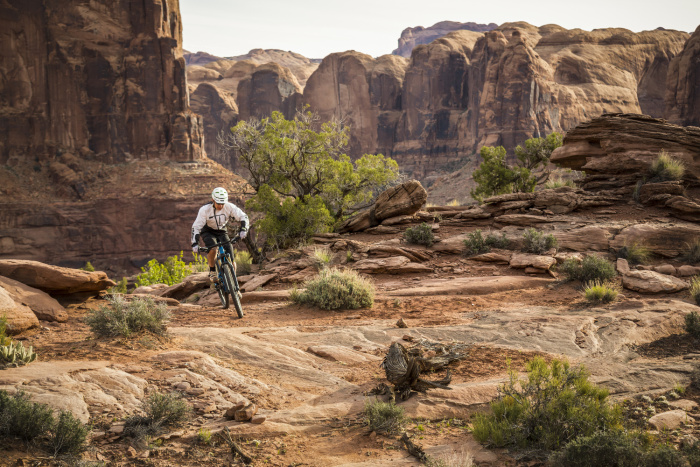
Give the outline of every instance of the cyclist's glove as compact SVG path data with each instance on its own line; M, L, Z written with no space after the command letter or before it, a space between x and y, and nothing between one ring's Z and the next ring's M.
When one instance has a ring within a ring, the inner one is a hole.
M199 251L199 245L197 243L193 243L195 244L192 244L192 250L194 253L198 253Z
M241 239L245 239L247 235L248 231L244 229L240 231L240 237Z

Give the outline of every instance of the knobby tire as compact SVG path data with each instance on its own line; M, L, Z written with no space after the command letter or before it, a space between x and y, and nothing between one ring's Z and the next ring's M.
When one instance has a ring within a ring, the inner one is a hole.
M230 292L230 296L236 310L239 319L243 317L243 312L240 300L237 293L235 285L233 269L231 265L227 263L223 265L223 273L227 288Z
M229 294L226 290L226 284L222 280L219 274L219 282L215 286L216 289L222 304L222 309L228 309L230 304L229 298ZM221 263L217 261L217 269L220 270L222 266Z

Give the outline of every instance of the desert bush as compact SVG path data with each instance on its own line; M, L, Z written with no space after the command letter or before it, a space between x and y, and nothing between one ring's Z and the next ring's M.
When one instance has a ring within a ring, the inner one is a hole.
M560 177L556 177L547 181L544 186L545 189L551 189L563 187L565 186L570 187L576 187L576 183L572 180L565 180Z
M651 256L651 251L645 246L635 242L634 242L629 245L625 245L617 251L617 257L626 259L630 265L644 264L648 261Z
M333 259L334 255L328 248L321 247L319 248L314 248L314 249L311 255L311 258L317 270L322 270L328 268Z
M616 299L620 289L615 284L608 282L603 282L596 280L586 284L584 288L584 294L587 301L594 303L608 303L613 301Z
M502 233L501 238L494 234L488 234L485 240L485 244L490 247L500 249L507 249L510 244L510 240L506 237L505 233Z
M162 427L175 427L183 425L189 417L191 413L191 408L179 392L174 392L169 394L155 393L149 396L144 403L144 409L145 415L137 415L129 417L126 421L124 430L127 435L137 439L141 439L146 436L158 434Z
M55 456L62 454L77 454L85 450L87 437L90 431L81 421L74 417L72 413L67 411L61 411L58 418L51 428L51 433L48 440L48 446Z
M167 330L167 323L170 317L167 307L164 303L156 304L152 297L138 298L129 301L125 300L120 294L108 298L109 305L103 305L87 314L85 321L92 331L99 336L113 337L117 336L128 337L134 334L146 331L158 335L165 335Z
M246 275L251 273L252 267L252 258L249 252L245 250L234 250L234 260L236 267L236 275ZM207 269L208 271L208 264Z
M80 269L83 270L90 272L94 272L95 270L94 266L88 261L85 265L85 266Z
M522 251L537 254L542 254L557 246L557 239L551 234L544 235L546 234L533 228L527 228L523 235L524 243Z
M196 259L196 263L186 263L183 259L183 253L181 250L180 255L169 256L162 265L155 259L150 260L147 265L141 268L142 273L137 276L136 283L136 287L162 283L170 286L181 282L186 277L202 268L201 264L206 264L206 259ZM203 270L207 271L208 267Z
M681 180L685 171L685 166L682 162L672 157L662 150L657 157L652 163L650 167L651 176L653 180L664 181Z
M609 281L616 276L615 266L611 262L604 258L593 255L588 255L581 261L571 258L565 261L560 267L561 271L567 276L569 280L578 280L585 284L596 280L602 282Z
M527 379L519 379L508 361L509 381L499 387L497 399L491 403L491 414L476 414L473 424L473 435L480 442L500 446L512 445L522 447L532 447L549 450L556 449L579 436L591 435L597 431L619 427L621 422L621 409L607 402L608 390L597 387L588 380L588 374L583 367L571 368L568 363L554 359L549 366L540 356L526 363Z
M687 262L693 264L700 262L700 238L694 241L685 245L685 250L682 255L682 259Z
M700 276L694 276L690 281L689 291L696 304L700 306Z
M697 311L693 311L685 315L685 331L689 334L694 338L700 338L700 316Z
M116 285L108 289L107 288L107 293L110 294L127 294L128 280L126 277L121 277L123 278L119 281L118 281Z
M434 242L434 235L432 231L432 226L424 222L417 226L408 228L404 233L404 237L408 243L414 244L418 244L427 246L431 246Z
M396 405L393 401L387 402L383 402L377 399L372 400L366 399L364 411L365 423L369 426L370 430L379 433L397 433L404 427L407 422L403 408Z
M295 291L289 295L293 303L310 304L326 310L366 308L372 306L375 291L371 281L362 277L356 272L352 270L340 270L336 268L329 268L320 271L319 275L305 283L305 290L301 292Z
M443 454L436 457L428 457L428 459L425 463L426 467L472 467L475 465L471 454L463 448L462 450L453 452L449 454Z
M490 251L490 246L487 245L485 240L482 235L482 231L478 229L468 234L468 237L464 240L465 250L465 256L471 256L488 252Z
M203 427L198 430L197 435L197 441L201 444L207 444L205 445L211 444L212 436L212 435L211 431Z

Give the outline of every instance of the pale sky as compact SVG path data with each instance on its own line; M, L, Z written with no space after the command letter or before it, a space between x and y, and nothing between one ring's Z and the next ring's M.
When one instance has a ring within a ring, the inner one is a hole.
M331 53L355 50L375 57L390 53L397 48L400 35L404 28L419 26L429 27L440 21L473 22L486 24L525 21L536 26L554 23L569 29L578 28L586 30L608 27L623 27L636 32L664 27L693 33L700 23L700 0L580 0L573 2L566 0L482 0L476 1L438 0L179 0L183 24L183 48L191 52L203 51L219 56L233 56L245 54L253 48L274 49L297 52L309 58L322 58Z

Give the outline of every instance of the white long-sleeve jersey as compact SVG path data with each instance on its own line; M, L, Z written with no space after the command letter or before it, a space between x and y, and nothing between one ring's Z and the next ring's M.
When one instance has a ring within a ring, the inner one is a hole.
M192 236L191 240L192 244L197 243L196 238L205 226L215 230L224 230L227 224L231 218L242 223L244 228L249 228L249 221L248 217L242 210L232 203L226 202L221 210L215 210L214 204L210 203L203 206L199 209L197 217L192 226Z

